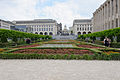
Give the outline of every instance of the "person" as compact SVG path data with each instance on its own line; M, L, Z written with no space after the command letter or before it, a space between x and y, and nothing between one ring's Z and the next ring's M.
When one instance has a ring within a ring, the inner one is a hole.
M26 43L29 44L30 44L31 40L30 42L30 39L26 39Z
M106 47L109 47L110 45L110 41L107 37L104 39L104 43Z

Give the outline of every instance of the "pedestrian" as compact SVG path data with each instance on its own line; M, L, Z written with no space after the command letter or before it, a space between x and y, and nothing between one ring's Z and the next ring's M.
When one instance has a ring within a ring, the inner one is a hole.
M30 39L26 39L26 43L29 44L31 43Z
M108 38L106 37L104 40L104 45L107 47L109 47L110 43Z

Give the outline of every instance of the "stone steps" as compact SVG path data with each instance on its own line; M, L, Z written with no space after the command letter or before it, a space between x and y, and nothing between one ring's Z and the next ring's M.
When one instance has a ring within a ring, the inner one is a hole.
M63 36L55 35L57 36L52 36L53 39L60 40L73 40L77 39L77 36L73 35L74 36Z

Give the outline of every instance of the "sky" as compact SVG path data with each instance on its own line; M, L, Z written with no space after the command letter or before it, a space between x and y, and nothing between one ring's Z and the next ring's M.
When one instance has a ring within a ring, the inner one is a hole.
M0 19L12 21L15 20L26 20L43 19L53 19L57 21L58 23L62 23L64 27L65 24L67 27L71 27L73 24L73 20L76 19L87 19L92 18L93 14L97 8L100 8L98 7L106 1L107 0L0 0Z

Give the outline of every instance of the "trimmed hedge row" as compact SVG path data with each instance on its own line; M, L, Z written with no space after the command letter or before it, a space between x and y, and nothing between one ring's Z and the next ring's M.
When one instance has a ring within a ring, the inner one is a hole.
M84 54L83 56L79 55L70 54L72 55L65 54L63 55L58 54L54 55L42 54L19 54L7 53L9 54L2 53L4 54L0 54L0 59L56 59L57 61L57 59L61 60L65 59L63 60L120 60L120 54L119 53L107 55L108 54L98 54L92 55Z
M98 37L102 38L100 39L102 40L106 37L111 38L109 39L113 40L113 37L117 37L117 42L120 42L120 37L119 39L120 35L120 28L115 28L113 29L106 30L99 32L92 33L90 34L80 35L79 34L78 39L81 39L90 38L94 40Z
M31 40L37 40L41 38L42 39L50 39L53 37L46 35L41 35L30 33L28 33L17 31L12 30L0 29L0 40L2 43L7 42L8 37L9 38L13 40L11 41L17 42L17 39L20 38L20 39L23 38L31 38Z

